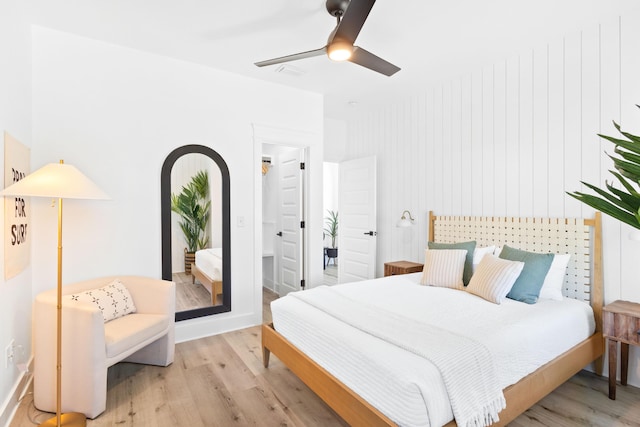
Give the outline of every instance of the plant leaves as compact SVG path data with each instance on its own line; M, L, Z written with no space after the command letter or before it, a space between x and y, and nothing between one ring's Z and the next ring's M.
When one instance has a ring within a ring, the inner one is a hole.
M635 210L633 207L626 203L625 203L615 196L608 193L606 191L599 188L594 185L585 182L581 182L592 190L599 194L606 199L611 203L616 205L620 208L632 214Z
M636 216L628 213L608 202L596 196L591 195L578 192L572 193L567 192L567 194L588 205L618 220L634 227L635 228L640 229L640 223Z
M640 193L638 193L630 183L621 175L617 172L612 170L609 170L610 173L614 175L630 194L640 200Z
M608 190L615 195L631 209L628 210L632 213L636 212L640 206L640 199L634 197L630 194L618 189L607 183L606 184Z
M624 148L628 150L637 154L640 154L640 144L636 144L633 142L612 137L600 134L598 134L598 136Z
M640 178L640 165L636 164L632 162L621 159L619 159L607 154L613 161L616 168L620 173L626 177L635 181L636 183Z

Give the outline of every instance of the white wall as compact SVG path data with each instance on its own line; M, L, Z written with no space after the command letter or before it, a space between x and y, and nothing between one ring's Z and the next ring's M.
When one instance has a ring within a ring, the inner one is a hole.
M615 134L612 118L632 132L640 132L640 111L633 104L640 104L640 29L637 24L640 12L596 25L552 42L524 50L517 56L467 72L436 87L416 91L415 95L385 109L369 113L348 125L347 159L374 154L378 155L378 276L385 261L400 259L421 261L427 238L429 209L441 214L491 215L562 217L592 217L593 210L566 195L565 191L582 190L580 180L600 184L612 177L608 172L612 165L602 151L612 151L611 145L597 137L596 133ZM604 222L605 302L621 299L640 301L640 245L627 239L629 228L606 216ZM409 237L394 226L403 209L409 209L418 220ZM629 382L640 386L640 350L633 347L630 357Z
M23 17L21 2L1 1L0 26L0 106L0 141L4 141L3 133L7 132L27 146L31 146L31 59L30 55L31 45L30 28ZM5 369L4 350L12 339L23 348L27 358L31 351L31 266L9 281L4 281L4 263L0 261L0 346L2 357L0 363L0 425L4 425L15 404L10 398L14 392L20 378L20 374L14 364ZM4 149L0 149L0 164L4 165ZM4 246L0 244L0 259L4 260Z
M178 146L195 143L208 145L219 153L229 165L231 189L232 312L224 314L181 322L176 331L179 340L216 333L261 322L261 245L254 245L262 227L254 222L261 217L261 204L255 204L255 193L260 191L260 151L254 148L252 123L267 123L275 127L297 129L323 138L322 96L254 80L192 64L141 52L43 28L35 28L33 44L33 167L62 158L81 169L113 198L106 202L66 202L65 207L64 254L64 283L111 274L141 274L156 277L161 276L160 170L165 157ZM55 285L55 213L43 202L38 205L34 226L34 293ZM316 146L314 152L321 162L322 150ZM319 237L321 224L316 220L315 232ZM238 226L240 217L244 218L244 226Z
M346 141L347 129L347 125L346 121L329 118L325 118L324 125L324 161L338 163L343 160L345 160L347 140Z

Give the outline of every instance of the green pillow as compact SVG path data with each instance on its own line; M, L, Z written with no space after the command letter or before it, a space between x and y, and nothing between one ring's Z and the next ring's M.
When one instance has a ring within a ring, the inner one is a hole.
M433 249L462 249L467 250L464 267L463 278L464 286L467 286L471 278L473 271L473 257L476 244L476 241L468 241L470 242L450 243L444 243L428 242L428 249L432 250Z
M521 261L525 263L522 272L506 297L529 304L533 304L537 302L541 289L552 262L554 258L554 254L550 253L545 254L529 252L513 248L505 245L499 255L499 258L515 261Z

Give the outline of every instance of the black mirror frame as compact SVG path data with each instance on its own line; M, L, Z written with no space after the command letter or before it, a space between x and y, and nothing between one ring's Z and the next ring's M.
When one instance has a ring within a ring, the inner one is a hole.
M223 272L222 276L223 288L223 301L222 305L194 309L176 312L174 320L178 321L217 314L231 311L231 296L230 219L230 178L227 164L217 152L206 146L192 144L179 147L174 150L166 157L161 170L161 221L162 243L162 279L172 281L171 214L171 173L173 166L178 159L186 154L197 153L205 155L213 160L220 169L222 181L222 238Z

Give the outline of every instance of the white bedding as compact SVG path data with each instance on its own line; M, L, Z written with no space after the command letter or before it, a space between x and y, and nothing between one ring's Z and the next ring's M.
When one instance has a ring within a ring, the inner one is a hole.
M488 347L494 358L500 386L504 388L514 383L591 335L595 326L591 308L583 302L567 299L563 301L543 300L533 305L508 300L499 306L463 291L419 285L421 272L335 286L333 289L352 299L358 299L369 305L382 307L418 322L424 322L476 340ZM437 368L425 359L350 326L296 298L283 297L271 303L275 329L296 346L395 422L403 426L440 426L452 420L453 416L443 381ZM313 289L302 292L312 293Z
M222 260L222 248L208 248L197 251L196 250L195 259L196 266L210 278L215 281L222 281L222 271L223 267Z

